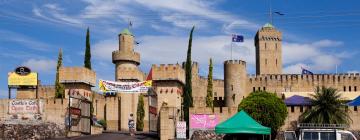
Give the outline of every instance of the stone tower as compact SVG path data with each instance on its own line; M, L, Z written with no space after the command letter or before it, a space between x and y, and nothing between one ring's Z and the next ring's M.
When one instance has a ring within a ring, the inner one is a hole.
M143 81L145 77L143 73L139 70L138 65L140 65L140 54L134 51L134 37L132 33L128 29L124 29L119 35L119 50L112 52L112 60L115 65L115 80L125 82L132 82ZM109 104L107 107L107 122L110 129L108 130L123 130L127 131L128 129L127 123L130 113L134 113L134 118L136 118L136 114L138 98L139 94L134 93L130 94L118 93L117 97L110 97L106 99Z
M274 26L268 23L267 23L258 31L255 37L254 42L255 40L256 54L256 73L257 75L264 74L282 74L282 47L281 43L282 39L282 35L280 31L276 30Z
M247 88L247 81L246 62L241 60L228 60L224 62L224 91L225 101L226 107L237 107L241 100L247 96L247 92L246 94Z
M115 65L115 80L118 81L142 81L144 77L144 74L138 69L138 65L140 65L140 54L134 51L134 37L131 32L127 29L124 29L119 35L119 50L114 51L112 54L112 60Z

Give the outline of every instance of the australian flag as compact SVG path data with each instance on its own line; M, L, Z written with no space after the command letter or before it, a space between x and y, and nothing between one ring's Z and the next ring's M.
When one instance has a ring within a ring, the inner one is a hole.
M243 36L242 35L238 35L234 34L232 36L232 42L243 42L244 40Z
M314 74L310 71L306 69L302 68L302 75L306 75L307 74L312 75Z

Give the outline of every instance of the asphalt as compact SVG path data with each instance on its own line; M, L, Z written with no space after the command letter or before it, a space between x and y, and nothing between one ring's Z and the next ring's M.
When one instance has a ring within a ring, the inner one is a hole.
M156 140L158 139L156 135L157 134L149 133L138 133L134 136L130 136L127 132L104 132L106 133L95 135L90 135L75 137L68 138L64 138L50 139L51 140Z

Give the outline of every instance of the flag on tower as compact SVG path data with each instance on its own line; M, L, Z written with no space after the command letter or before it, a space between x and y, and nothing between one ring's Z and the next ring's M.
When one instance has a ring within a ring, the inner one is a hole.
M312 75L314 74L310 71L306 69L302 68L302 75L306 75L307 74Z
M232 42L243 42L244 40L243 36L242 35L238 35L234 34L232 36Z

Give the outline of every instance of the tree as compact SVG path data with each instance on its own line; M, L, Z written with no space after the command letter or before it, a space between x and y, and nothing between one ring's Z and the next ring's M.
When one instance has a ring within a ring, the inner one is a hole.
M193 33L195 26L193 26L190 32L189 39L187 54L187 57L185 65L185 76L186 80L185 81L185 85L183 89L184 93L183 94L183 102L184 108L183 106L184 114L184 118L186 122L187 128L189 127L189 108L192 107L193 107L192 88L192 78L191 80L192 74L192 69L191 64L192 66L191 56L192 38ZM187 137L188 135L188 128L187 130Z
M141 93L139 96L137 108L137 119L136 130L139 131L143 131L144 123L145 112L144 109L144 101L143 96Z
M58 56L57 67L56 72L55 87L55 97L58 98L64 98L65 92L64 85L59 82L59 71L62 66L62 49L60 48Z
M210 58L209 66L208 79L207 93L206 100L206 105L207 107L211 107L214 112L213 108L214 110L213 99L213 79L212 77L213 73L212 75L213 68L212 59Z
M86 48L85 52L84 67L85 67L91 70L91 54L90 41L89 28L87 28L86 41Z
M320 90L319 86L316 90L315 94L311 95L310 103L311 101L312 108L310 109L305 110L303 114L299 117L299 121L303 123L308 123L329 124L348 124L352 121L346 109L346 105L344 104L344 100L342 99L340 94L338 93L336 89L323 87Z
M287 116L288 112L287 113L287 108L284 102L273 93L271 93L264 91L258 91L251 93L249 96L242 100L238 107L238 111L244 110L246 112L253 118L261 124L265 126L270 127L273 135L276 135L277 130L283 125Z

